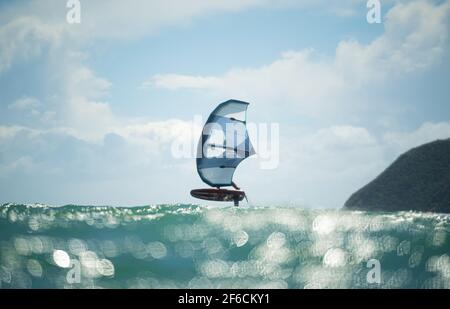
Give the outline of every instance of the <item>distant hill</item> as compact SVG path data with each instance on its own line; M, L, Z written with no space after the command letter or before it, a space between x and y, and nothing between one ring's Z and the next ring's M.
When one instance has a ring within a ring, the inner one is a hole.
M389 167L374 180L353 194L343 206L347 209L370 210L395 211L411 210L429 212L441 212L450 213L450 139L435 141L410 150L402 155Z

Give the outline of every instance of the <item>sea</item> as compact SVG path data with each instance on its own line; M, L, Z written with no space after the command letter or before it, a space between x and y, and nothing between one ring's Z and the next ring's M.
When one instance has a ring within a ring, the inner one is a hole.
M290 207L220 207L180 204L125 207L68 205L59 207L39 204L8 204L0 205L0 289L15 288L87 289L96 288L212 288L337 289L450 288L450 215L412 212L398 212L392 213L337 210L319 210Z

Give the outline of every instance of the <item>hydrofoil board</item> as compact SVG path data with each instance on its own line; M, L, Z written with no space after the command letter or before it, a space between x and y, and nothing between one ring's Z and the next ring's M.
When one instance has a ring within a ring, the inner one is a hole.
M212 201L227 202L234 201L235 205L238 206L238 203L245 198L245 192L236 190L216 189L210 188L208 189L195 189L191 191L191 195L196 198Z

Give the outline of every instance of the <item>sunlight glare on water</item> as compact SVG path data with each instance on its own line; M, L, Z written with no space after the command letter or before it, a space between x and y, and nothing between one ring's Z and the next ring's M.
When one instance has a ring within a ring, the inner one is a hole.
M44 205L4 204L0 208L0 287L5 288L190 288L263 288L446 288L450 287L450 245L449 241L450 215L404 212L387 214L328 210L309 210L290 208L216 208L191 205L154 205L129 208L77 206L52 207ZM367 282L368 264L370 260L379 261L382 281L378 284Z

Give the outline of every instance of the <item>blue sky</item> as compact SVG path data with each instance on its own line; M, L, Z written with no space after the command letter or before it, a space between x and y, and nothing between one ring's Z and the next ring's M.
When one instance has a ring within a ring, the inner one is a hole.
M269 170L261 168L261 158L250 159L243 163L235 174L235 179L247 192L252 202L261 205L293 205L303 207L341 207L350 194L372 179L405 150L436 139L450 137L449 36L450 1L382 1L382 24L368 24L366 1L255 0L181 1L81 1L81 24L67 24L66 19L66 0L0 1L0 202L135 205L159 203L196 202L189 195L190 189L204 186L196 175L194 158L175 158L171 150L173 143L181 140L196 143L199 124L193 121L196 114L205 117L218 103L234 98L250 102L248 120L257 123L278 123L280 130L278 144L280 154L278 167Z

